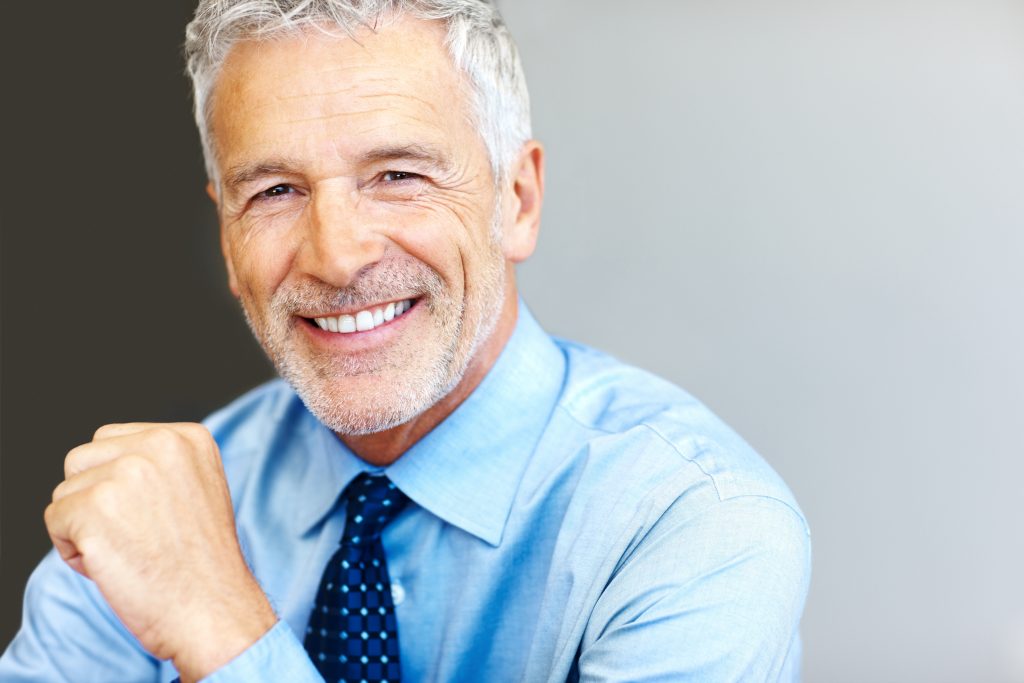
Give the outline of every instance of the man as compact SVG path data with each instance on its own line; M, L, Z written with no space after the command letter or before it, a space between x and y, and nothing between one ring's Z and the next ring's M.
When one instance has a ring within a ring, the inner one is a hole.
M44 516L55 546L28 583L24 626L0 662L3 681L350 681L510 681L797 680L799 658L798 624L810 572L806 523L785 485L751 449L685 392L584 347L552 339L541 330L517 296L514 267L534 250L543 194L544 149L530 138L527 93L514 47L494 8L481 0L363 1L203 0L189 29L186 49L231 290L283 380L259 388L199 424L106 425L66 457L65 476Z

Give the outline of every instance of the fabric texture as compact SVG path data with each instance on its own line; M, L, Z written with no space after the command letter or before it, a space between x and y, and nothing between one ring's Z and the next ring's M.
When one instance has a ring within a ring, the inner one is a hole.
M325 569L306 631L304 644L316 667L326 681L342 683L396 683L401 679L398 634L385 551L379 537L382 531L409 501L385 476L362 474L350 483L345 492L346 524L339 547Z
M205 680L215 683L278 681L309 683L323 680L310 661L302 641L324 568L337 550L347 515L339 493L361 473L384 473L411 501L382 532L400 640L402 680L433 683L472 681L538 683L630 681L798 681L800 646L798 625L810 577L810 540L806 522L788 488L759 455L697 400L674 385L582 345L549 337L521 303L514 335L477 389L445 420L387 468L375 468L359 458L308 412L289 386L277 380L254 390L204 421L218 443L231 492L242 551L281 620L262 639ZM34 681L168 682L177 676L171 663L154 660L120 624L92 583L78 575L50 552L27 584L22 629L0 660L0 679L7 683Z

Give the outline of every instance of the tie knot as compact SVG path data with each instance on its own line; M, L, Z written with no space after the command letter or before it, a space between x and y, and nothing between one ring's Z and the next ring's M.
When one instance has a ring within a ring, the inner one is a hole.
M401 510L409 499L384 475L375 476L363 473L351 482L345 490L344 497L347 507L346 522L341 544L346 545L362 546L378 538L383 529Z

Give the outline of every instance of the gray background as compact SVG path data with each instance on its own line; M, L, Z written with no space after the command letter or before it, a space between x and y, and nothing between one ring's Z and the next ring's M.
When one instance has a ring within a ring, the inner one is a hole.
M517 0L503 3L507 20L519 40L534 100L535 131L548 148L548 193L538 254L521 269L523 293L535 314L554 333L591 343L670 378L700 397L747 438L789 481L811 522L815 550L814 578L803 625L806 681L1024 681L1024 542L1021 527L1024 385L1024 192L1024 2L1004 0L833 2ZM4 145L3 323L2 644L13 634L24 576L48 546L40 514L60 476L63 454L103 422L127 419L195 419L270 374L223 285L212 214L201 192L201 167L176 51L192 2L124 3L128 16L93 7L53 26L40 8L37 27L10 37L34 48L10 79L19 96Z

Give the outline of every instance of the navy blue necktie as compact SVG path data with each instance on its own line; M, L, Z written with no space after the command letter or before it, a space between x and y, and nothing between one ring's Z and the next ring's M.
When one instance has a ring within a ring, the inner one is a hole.
M304 640L305 648L327 683L397 683L400 679L400 669L397 625L384 549L380 537L382 530L398 513L409 499L384 476L373 476L363 473L351 482L344 492L347 510L346 522L340 546L328 563L321 580Z

